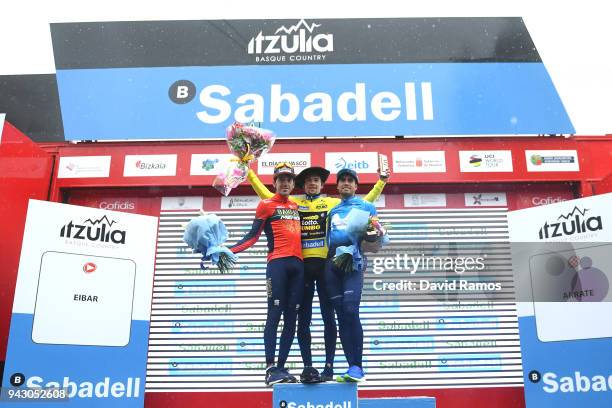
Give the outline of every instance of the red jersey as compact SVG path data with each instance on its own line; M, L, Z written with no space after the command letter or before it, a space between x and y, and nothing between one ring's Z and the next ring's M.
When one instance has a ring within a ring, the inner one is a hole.
M278 258L294 256L303 260L301 244L301 231L300 218L297 204L286 197L276 194L268 199L261 200L257 207L255 219L250 230L245 237L233 246L229 248L234 254L245 250L252 246L259 238L263 230L267 238L268 252L267 261Z

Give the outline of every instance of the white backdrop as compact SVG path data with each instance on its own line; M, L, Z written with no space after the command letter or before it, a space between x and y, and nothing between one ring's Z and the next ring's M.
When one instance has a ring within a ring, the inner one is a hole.
M578 134L583 135L599 135L612 133L612 116L610 112L610 96L612 92L612 33L609 28L610 13L606 11L606 1L563 2L520 0L502 3L483 0L434 0L427 2L372 1L354 0L348 8L346 2L331 2L327 0L310 0L299 6L287 1L265 1L255 2L246 0L165 2L110 0L99 3L70 0L54 0L47 2L21 0L8 2L0 10L0 75L53 73L55 71L49 26L50 22L207 19L337 18L432 17L468 16L473 17L519 16L524 18L526 25L551 76Z

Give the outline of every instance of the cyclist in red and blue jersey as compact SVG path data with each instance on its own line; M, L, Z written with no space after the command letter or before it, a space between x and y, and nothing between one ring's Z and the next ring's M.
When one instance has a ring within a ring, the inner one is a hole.
M267 367L265 381L267 385L283 382L297 382L296 378L284 367L295 335L297 313L303 296L304 278L303 260L301 242L301 225L297 204L288 198L295 185L295 175L293 166L287 163L280 163L274 169L274 185L277 192L271 198L262 200L257 207L255 219L250 230L245 237L229 249L234 253L242 252L256 243L263 230L267 238L268 251L266 273L266 284L268 301L266 322L264 330L264 342ZM277 331L282 313L284 325L280 340L278 361L275 366Z

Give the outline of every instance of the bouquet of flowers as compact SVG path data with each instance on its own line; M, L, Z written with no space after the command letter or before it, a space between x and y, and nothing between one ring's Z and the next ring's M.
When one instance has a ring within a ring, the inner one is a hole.
M377 216L371 216L368 221L368 224L363 241L361 243L361 248L362 252L368 252L377 253L383 245L389 242L389 238L387 234L387 230L383 224L382 224Z
M210 261L217 266L222 274L231 270L236 262L237 258L228 248L222 245L227 240L228 236L226 227L219 217L214 214L203 214L189 222L185 228L183 240L194 252L203 254L200 266L203 270L207 268L204 264L205 261Z
M348 274L354 271L359 270L363 267L363 261L362 252L370 250L362 244L367 240L377 243L378 248L389 241L386 231L376 216L370 216L369 212L357 209L351 209L347 215L346 222L346 231L351 241L351 245L337 247L333 262L335 266Z
M229 165L219 173L213 183L213 187L220 191L226 197L232 189L236 187L246 179L248 172L250 163L256 160L271 149L274 143L276 135L272 131L256 127L253 125L245 125L238 122L235 122L226 129L226 139L231 153L235 156Z

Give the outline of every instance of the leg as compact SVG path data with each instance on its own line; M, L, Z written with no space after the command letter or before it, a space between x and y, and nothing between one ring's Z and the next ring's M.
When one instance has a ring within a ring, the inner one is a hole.
M264 330L264 341L266 361L267 366L274 365L275 357L277 334L278 326L283 309L286 304L286 293L284 289L286 286L286 275L284 271L282 259L276 259L269 262L266 269L266 282L268 306L266 323Z
M304 274L303 263L301 259L294 257L282 258L286 260L284 273L287 277L285 284L286 301L283 315L284 327L281 335L279 351L278 366L282 368L286 362L295 334L297 313L301 305L303 295L304 281Z
M322 258L317 258L319 265L318 271L316 277L316 281L317 291L324 328L325 358L325 367L333 371L333 367L335 355L337 336L337 328L334 313L334 309L326 289L325 266L325 262Z
M344 293L344 272L341 271L334 267L332 261L328 260L325 273L326 287L326 291L329 297L329 300L335 311L338 319L339 333L345 356L349 365L353 365L352 353L353 349L348 328L347 323L344 317L343 305Z
M319 258L306 258L304 261L304 287L302 303L298 312L298 321L297 336L303 362L305 367L312 366L311 337L310 327L312 315L312 303L314 292L316 269L317 263L313 261Z
M352 364L362 368L363 342L363 331L359 314L359 308L363 285L365 266L365 261L363 269L359 271L355 271L346 278L344 284L344 295L342 307L346 326L347 334L350 338L351 353L353 360Z

